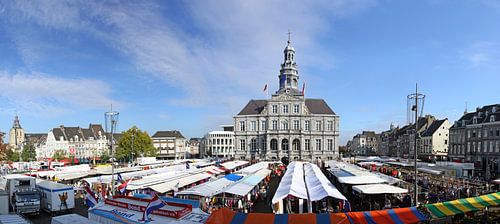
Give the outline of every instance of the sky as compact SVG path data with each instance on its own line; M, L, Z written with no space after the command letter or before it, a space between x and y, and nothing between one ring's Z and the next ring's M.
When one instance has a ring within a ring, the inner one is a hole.
M341 145L361 130L387 130L391 123L402 126L406 124L406 96L414 91L416 82L425 96L424 113L453 121L459 119L466 105L470 111L477 107L500 102L500 0L454 0L402 1L397 0L239 1L77 1L48 0L34 1L16 1L0 0L0 131L8 132L16 114L20 117L22 127L29 133L45 133L58 125L87 127L91 123L104 123L104 113L111 107L120 113L118 129L125 130L135 125L151 134L160 130L179 130L187 137L200 137L212 130L220 130L220 125L233 124L233 117L252 99L266 98L263 88L267 82L271 91L277 91L279 68L290 29L301 81L306 83L306 98L323 98L340 117L340 133Z

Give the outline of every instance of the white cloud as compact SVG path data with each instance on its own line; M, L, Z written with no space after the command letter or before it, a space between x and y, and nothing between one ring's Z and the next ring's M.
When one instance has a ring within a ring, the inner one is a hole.
M472 44L466 49L462 51L462 58L467 61L470 67L476 67L490 65L495 65L499 62L500 56L500 51L498 51L498 44L494 42L483 41L479 41Z
M7 112L20 111L29 114L35 114L46 113L52 115L70 112L74 106L84 109L102 108L107 107L111 104L119 106L121 103L110 98L110 87L101 81L89 79L67 79L40 73L18 73L12 74L5 71L0 71L0 82L2 86L2 91L0 91L0 98L5 100L6 104L5 108L12 108L3 110Z

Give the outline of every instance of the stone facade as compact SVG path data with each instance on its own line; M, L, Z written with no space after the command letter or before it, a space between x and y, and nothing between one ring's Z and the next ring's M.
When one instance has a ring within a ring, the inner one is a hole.
M465 113L450 129L450 149L448 155L452 161L463 162L473 162L475 165L475 175L484 177L486 179L491 179L500 175L500 168L499 164L500 160L500 104L494 104L477 108L475 112Z
M90 124L89 128L73 127L66 127L62 125L49 131L45 136L40 136L43 134L28 134L28 139L33 139L29 141L34 144L36 148L36 156L39 160L47 158L52 158L55 152L59 150L64 151L67 156L73 156L80 160L91 160L104 154L110 154L109 150L108 139L111 136L105 132L100 124ZM116 134L114 136L115 143L117 142L120 135Z
M235 159L247 159L276 160L286 157L291 161L300 160L305 161L328 160L338 157L339 137L339 118L323 99L305 99L303 91L298 90L299 75L295 61L295 52L289 41L284 51L284 61L281 65L279 79L280 89L268 100L250 100L246 106L234 117L235 143Z
M157 158L166 159L183 159L187 157L188 151L187 143L185 138L180 131L175 130L171 131L159 131L154 134L151 138L154 146L157 150Z
M211 131L204 136L203 143L204 152L208 155L217 157L230 158L234 158L235 154L235 149L234 151L235 146L234 141L235 143L234 132L232 131Z
M15 117L12 128L10 129L9 136L9 147L16 151L21 151L25 140L25 134L24 130L21 126L20 123L19 118L20 117L16 116Z

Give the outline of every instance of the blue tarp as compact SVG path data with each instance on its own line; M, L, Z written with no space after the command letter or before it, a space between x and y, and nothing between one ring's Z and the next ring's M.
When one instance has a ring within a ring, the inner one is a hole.
M242 176L234 174L229 174L224 177L225 178L231 181L236 181L242 178Z

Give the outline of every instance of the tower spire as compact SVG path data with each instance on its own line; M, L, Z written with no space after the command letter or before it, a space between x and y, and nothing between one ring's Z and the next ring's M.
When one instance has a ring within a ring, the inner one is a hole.
M291 42L291 32L289 28L288 30L288 41L287 42L289 46Z
M295 51L291 44L291 32L292 31L288 30L288 37L287 44L284 50L284 60L281 66L279 77L279 89L277 92L277 94L285 93L291 95L295 95L300 96L303 94L298 89L299 77L297 67L295 60Z

